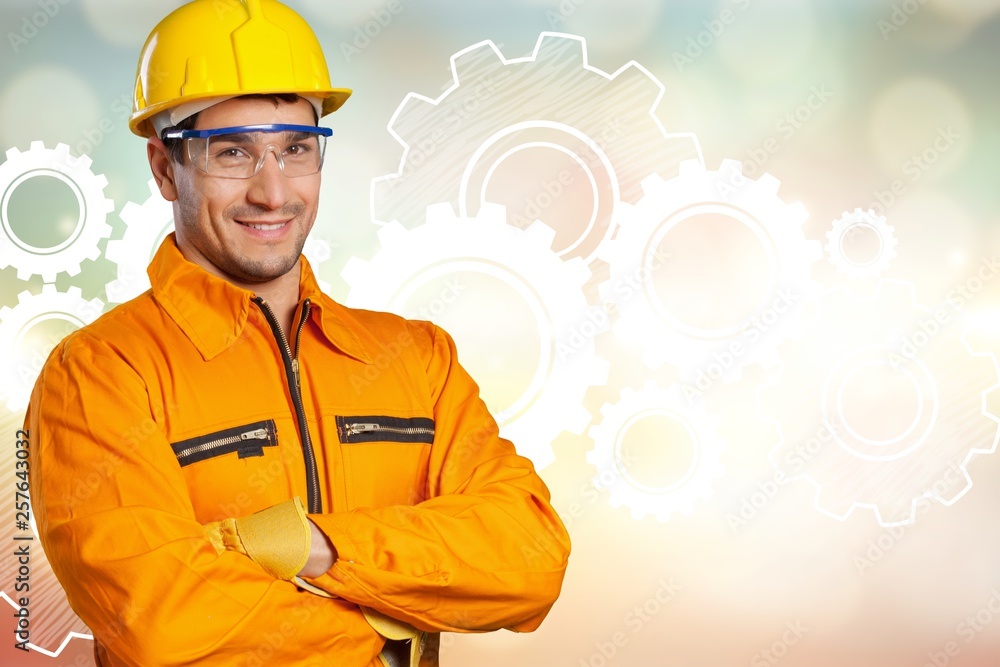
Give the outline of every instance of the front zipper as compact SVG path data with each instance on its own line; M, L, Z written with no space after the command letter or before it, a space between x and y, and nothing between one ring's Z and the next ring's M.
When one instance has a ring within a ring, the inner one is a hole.
M285 335L267 302L261 296L251 299L259 306L279 344L292 399L299 427L301 443L304 457L307 486L307 498L308 512L314 514L322 513L322 504L316 459L311 440L301 394L298 357L302 331L309 314L311 305L309 299L304 300L302 315L297 328L295 349L293 353Z

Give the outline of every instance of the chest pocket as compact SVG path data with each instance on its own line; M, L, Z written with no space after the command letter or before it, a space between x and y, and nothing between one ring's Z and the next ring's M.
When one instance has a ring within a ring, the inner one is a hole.
M233 453L237 454L239 459L250 457L260 457L264 455L264 447L277 446L276 426L274 420L267 420L225 429L208 434L187 439L170 444L182 468L183 467L204 460Z
M428 462L435 432L433 419L422 417L398 417L382 415L336 416L337 431L344 463L349 509L395 505L412 505L424 501Z

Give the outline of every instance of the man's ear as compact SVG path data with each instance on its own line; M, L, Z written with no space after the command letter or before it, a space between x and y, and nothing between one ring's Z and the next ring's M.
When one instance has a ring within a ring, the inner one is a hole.
M167 148L161 139L157 137L149 137L147 145L147 155L152 173L162 196L168 201L177 201L177 190L174 173L174 164Z

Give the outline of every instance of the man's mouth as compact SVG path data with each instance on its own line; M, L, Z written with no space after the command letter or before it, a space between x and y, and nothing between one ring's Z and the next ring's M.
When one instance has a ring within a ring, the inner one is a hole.
M279 229L290 222L286 220L286 221L275 223L255 223L236 220L239 224L259 230L267 231Z

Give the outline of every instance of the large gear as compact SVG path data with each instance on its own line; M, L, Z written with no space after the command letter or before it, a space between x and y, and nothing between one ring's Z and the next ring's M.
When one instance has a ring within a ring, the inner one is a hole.
M897 240L892 226L887 224L886 217L878 214L871 210L863 211L859 208L851 212L845 212L840 219L834 221L832 228L827 234L826 252L829 259L841 273L853 278L877 278L887 270L896 255ZM877 235L879 246L878 253L870 260L863 263L856 262L848 257L844 250L844 243L850 235L863 228Z
M639 519L650 513L664 522L674 513L692 514L696 502L713 495L712 482L724 472L719 459L726 445L717 433L717 421L707 414L700 402L693 405L677 384L669 389L658 387L655 382L647 382L641 391L624 388L618 402L605 404L601 409L602 421L591 427L589 434L596 444L586 459L599 470L593 484L607 490L612 507L629 507L633 518ZM624 452L624 441L627 431L642 419L650 417L665 417L681 426L689 440L692 451L691 461L680 478L667 484L655 485L643 484L630 470L630 456Z
M611 233L614 213L620 201L634 201L641 196L640 181L650 173L674 176L681 160L703 158L696 137L691 133L667 133L656 114L665 88L649 71L632 60L612 75L588 65L585 39L571 34L542 32L531 56L507 60L491 40L473 45L452 56L453 83L437 100L410 92L394 114L387 128L404 148L398 173L374 179L371 194L372 220L381 225L395 220L409 229L422 223L427 205L448 201L464 216L474 216L483 203L497 166L516 152L528 148L549 148L571 158L585 173L594 194L592 219L584 225L579 216L544 211L563 189L553 173L546 192L539 182L537 216L528 205L522 217L508 210L510 220L523 228L537 219L558 230L568 229L578 240L556 253L590 260L600 240ZM524 177L519 173L516 186L524 186Z
M150 287L147 269L148 265L163 239L174 230L172 205L161 196L154 179L150 179L148 186L150 194L142 205L129 201L120 213L126 227L123 238L109 241L105 257L117 265L117 278L106 285L106 292L109 303L122 303L138 296ZM318 265L330 258L330 247L328 242L309 236L302 252L307 257L318 277ZM323 281L317 281L324 292L330 293L330 285Z
M739 161L724 159L718 171L708 171L695 160L682 163L679 176L666 181L654 174L642 182L646 195L636 206L623 205L617 236L600 247L598 255L610 265L610 278L600 286L602 299L615 305L620 315L614 326L618 338L641 347L643 362L652 369L669 362L680 368L682 381L693 382L711 369L712 379L738 379L742 367L752 362L771 367L777 362L776 345L798 329L798 312L817 287L811 276L811 266L823 256L819 242L807 240L801 227L808 214L800 204L786 204L776 195L780 183L768 173L756 180L743 176ZM680 315L668 311L655 292L651 276L665 263L657 248L664 237L679 224L702 215L718 216L742 224L753 234L768 258L770 273L767 297L732 324L717 328L700 328L684 322ZM738 354L732 352L734 343L740 346Z
M504 435L541 470L555 459L551 443L564 429L581 434L591 417L581 404L588 388L607 381L608 365L596 356L594 338L606 316L603 311L589 306L582 290L591 273L580 258L562 262L550 249L555 232L538 222L524 231L505 224L506 214L501 206L485 205L476 219L458 218L448 203L428 208L426 224L409 231L395 223L379 229L381 248L369 262L352 257L341 274L351 288L346 303L351 306L386 310L410 317L405 301L424 283L454 274L470 273L486 276L514 289L533 315L540 340L540 357L528 388L508 405L491 405L489 387L503 385L501 378L477 377ZM500 331L477 331L477 341L495 339L498 351L506 344ZM474 299L474 308L488 308L488 299ZM433 307L422 319L436 319ZM457 334L459 349L463 349L463 339ZM479 321L473 314L467 321Z
M65 272L74 277L80 272L82 260L94 260L100 257L99 241L111 235L112 229L107 222L107 215L114 210L114 201L104 198L104 190L108 183L104 175L95 175L91 169L92 162L88 156L73 157L66 144L59 144L53 149L46 149L42 141L34 141L26 153L12 147L6 153L7 160L0 166L0 221L3 231L0 235L0 268L15 266L19 280L28 280L34 275L40 275L45 282L54 282L58 273ZM8 206L13 193L24 181L41 176L53 177L66 184L76 196L79 213L74 229L67 239L52 247L35 247L18 238L14 232L8 218Z
M0 308L0 349L5 350L0 377L0 394L11 411L17 412L26 408L32 390L45 358L59 341L55 341L43 352L36 350L30 355L25 355L20 348L30 329L47 320L63 320L79 328L94 321L103 311L104 305L99 299L84 300L78 287L70 287L67 292L58 292L54 284L46 284L37 296L26 290L18 294L18 306Z
M986 395L999 385L1000 369L994 354L972 352L964 337L967 324L961 313L946 304L934 311L917 305L913 284L883 279L874 294L858 298L845 286L835 289L814 304L819 313L801 340L791 341L782 349L783 368L776 383L760 388L757 409L776 426L781 438L769 456L776 469L790 478L804 478L816 488L815 505L820 512L843 521L858 507L873 509L880 526L912 524L918 503L933 499L950 506L973 486L966 466L974 455L996 451L999 419L986 410Z

